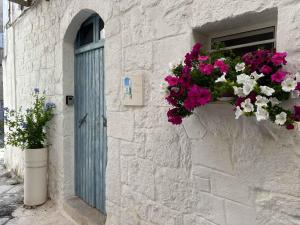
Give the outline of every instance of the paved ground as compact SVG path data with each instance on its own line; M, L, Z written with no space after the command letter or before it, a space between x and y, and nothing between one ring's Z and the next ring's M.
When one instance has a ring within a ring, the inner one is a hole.
M2 153L0 148L0 225L76 225L63 216L60 211L52 201L49 201L45 204L35 209L25 209L23 206L23 185L17 177L10 173L5 170L3 163Z
M1 156L3 152L0 152L0 225L2 225L6 224L9 220L13 219L13 215L12 214L16 209L22 205L23 201L23 186L20 182L20 179L19 179L11 173L7 172L4 167L3 162L3 160Z

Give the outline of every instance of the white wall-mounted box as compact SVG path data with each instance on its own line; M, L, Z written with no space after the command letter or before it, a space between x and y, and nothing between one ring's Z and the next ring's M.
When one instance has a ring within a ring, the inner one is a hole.
M144 95L143 79L142 75L136 74L134 75L125 75L122 79L122 101L123 105L128 106L142 106L144 102L143 101Z

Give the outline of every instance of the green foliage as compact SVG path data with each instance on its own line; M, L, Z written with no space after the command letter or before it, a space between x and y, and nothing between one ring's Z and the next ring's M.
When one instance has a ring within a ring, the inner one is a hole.
M5 109L5 123L8 127L8 131L6 135L6 144L17 147L20 147L24 149L36 149L45 147L46 142L46 130L48 122L53 118L53 111L55 107L54 103L46 103L46 99L44 95L39 94L38 90L35 90L35 93L33 94L34 102L32 107L27 109L25 113L21 107L18 111L13 110Z

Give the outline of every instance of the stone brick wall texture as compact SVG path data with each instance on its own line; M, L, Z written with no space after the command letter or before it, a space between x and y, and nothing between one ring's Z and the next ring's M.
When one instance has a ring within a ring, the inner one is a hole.
M36 5L22 14L6 31L7 35L6 52L4 63L5 100L8 107L16 107L30 103L29 93L35 86L47 90L48 97L59 105L50 132L49 169L49 195L61 203L72 180L65 171L72 154L65 151L72 146L72 134L65 134L65 128L74 121L68 119L68 109L64 104L65 89L64 56L64 37L73 18L84 9L89 9L98 13L105 22L106 36L105 51L106 91L108 127L107 204L107 225L300 225L300 133L283 130L268 123L256 123L253 119L245 118L237 121L233 118L232 106L212 104L200 109L181 126L172 126L166 120L167 106L160 91L160 84L168 68L169 62L175 61L191 48L194 41L194 33L199 29L218 23L217 30L229 25L231 20L249 25L248 16L255 20L257 14L276 10L277 17L277 49L288 51L292 70L300 69L299 61L300 57L300 2L296 0L175 0L51 0L50 2L38 1ZM120 79L125 74L142 74L145 81L145 107L126 107L121 104ZM6 163L22 170L20 156L21 152L10 153Z

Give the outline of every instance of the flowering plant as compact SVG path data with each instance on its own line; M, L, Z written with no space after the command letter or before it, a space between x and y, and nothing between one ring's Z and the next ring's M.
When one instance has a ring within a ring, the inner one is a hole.
M56 107L54 103L48 102L46 104L46 100L45 96L40 94L39 89L35 88L33 94L34 102L32 107L27 109L26 112L23 112L21 107L18 111L6 109L5 107L5 123L8 127L8 130L6 138L6 143L12 146L30 149L36 149L45 147L46 133L45 129L47 124L53 117L53 111L55 107Z
M245 54L242 58L231 55L228 57L222 57L219 53L215 53L208 55L203 52L198 42L193 48L191 52L187 53L184 61L176 65L171 65L171 75L167 75L165 79L167 84L164 88L166 95L166 99L172 107L167 113L168 121L174 124L181 124L184 117L191 115L196 107L203 106L222 97L230 96L233 97L232 103L234 107L236 119L243 115L248 116L255 116L258 121L266 120L270 120L280 126L284 126L288 129L293 129L296 122L300 122L300 106L294 106L294 110L286 109L280 103L291 98L298 98L300 94L300 73L293 74L286 71L284 67L287 63L286 59L287 53L275 52L267 50L259 50Z

